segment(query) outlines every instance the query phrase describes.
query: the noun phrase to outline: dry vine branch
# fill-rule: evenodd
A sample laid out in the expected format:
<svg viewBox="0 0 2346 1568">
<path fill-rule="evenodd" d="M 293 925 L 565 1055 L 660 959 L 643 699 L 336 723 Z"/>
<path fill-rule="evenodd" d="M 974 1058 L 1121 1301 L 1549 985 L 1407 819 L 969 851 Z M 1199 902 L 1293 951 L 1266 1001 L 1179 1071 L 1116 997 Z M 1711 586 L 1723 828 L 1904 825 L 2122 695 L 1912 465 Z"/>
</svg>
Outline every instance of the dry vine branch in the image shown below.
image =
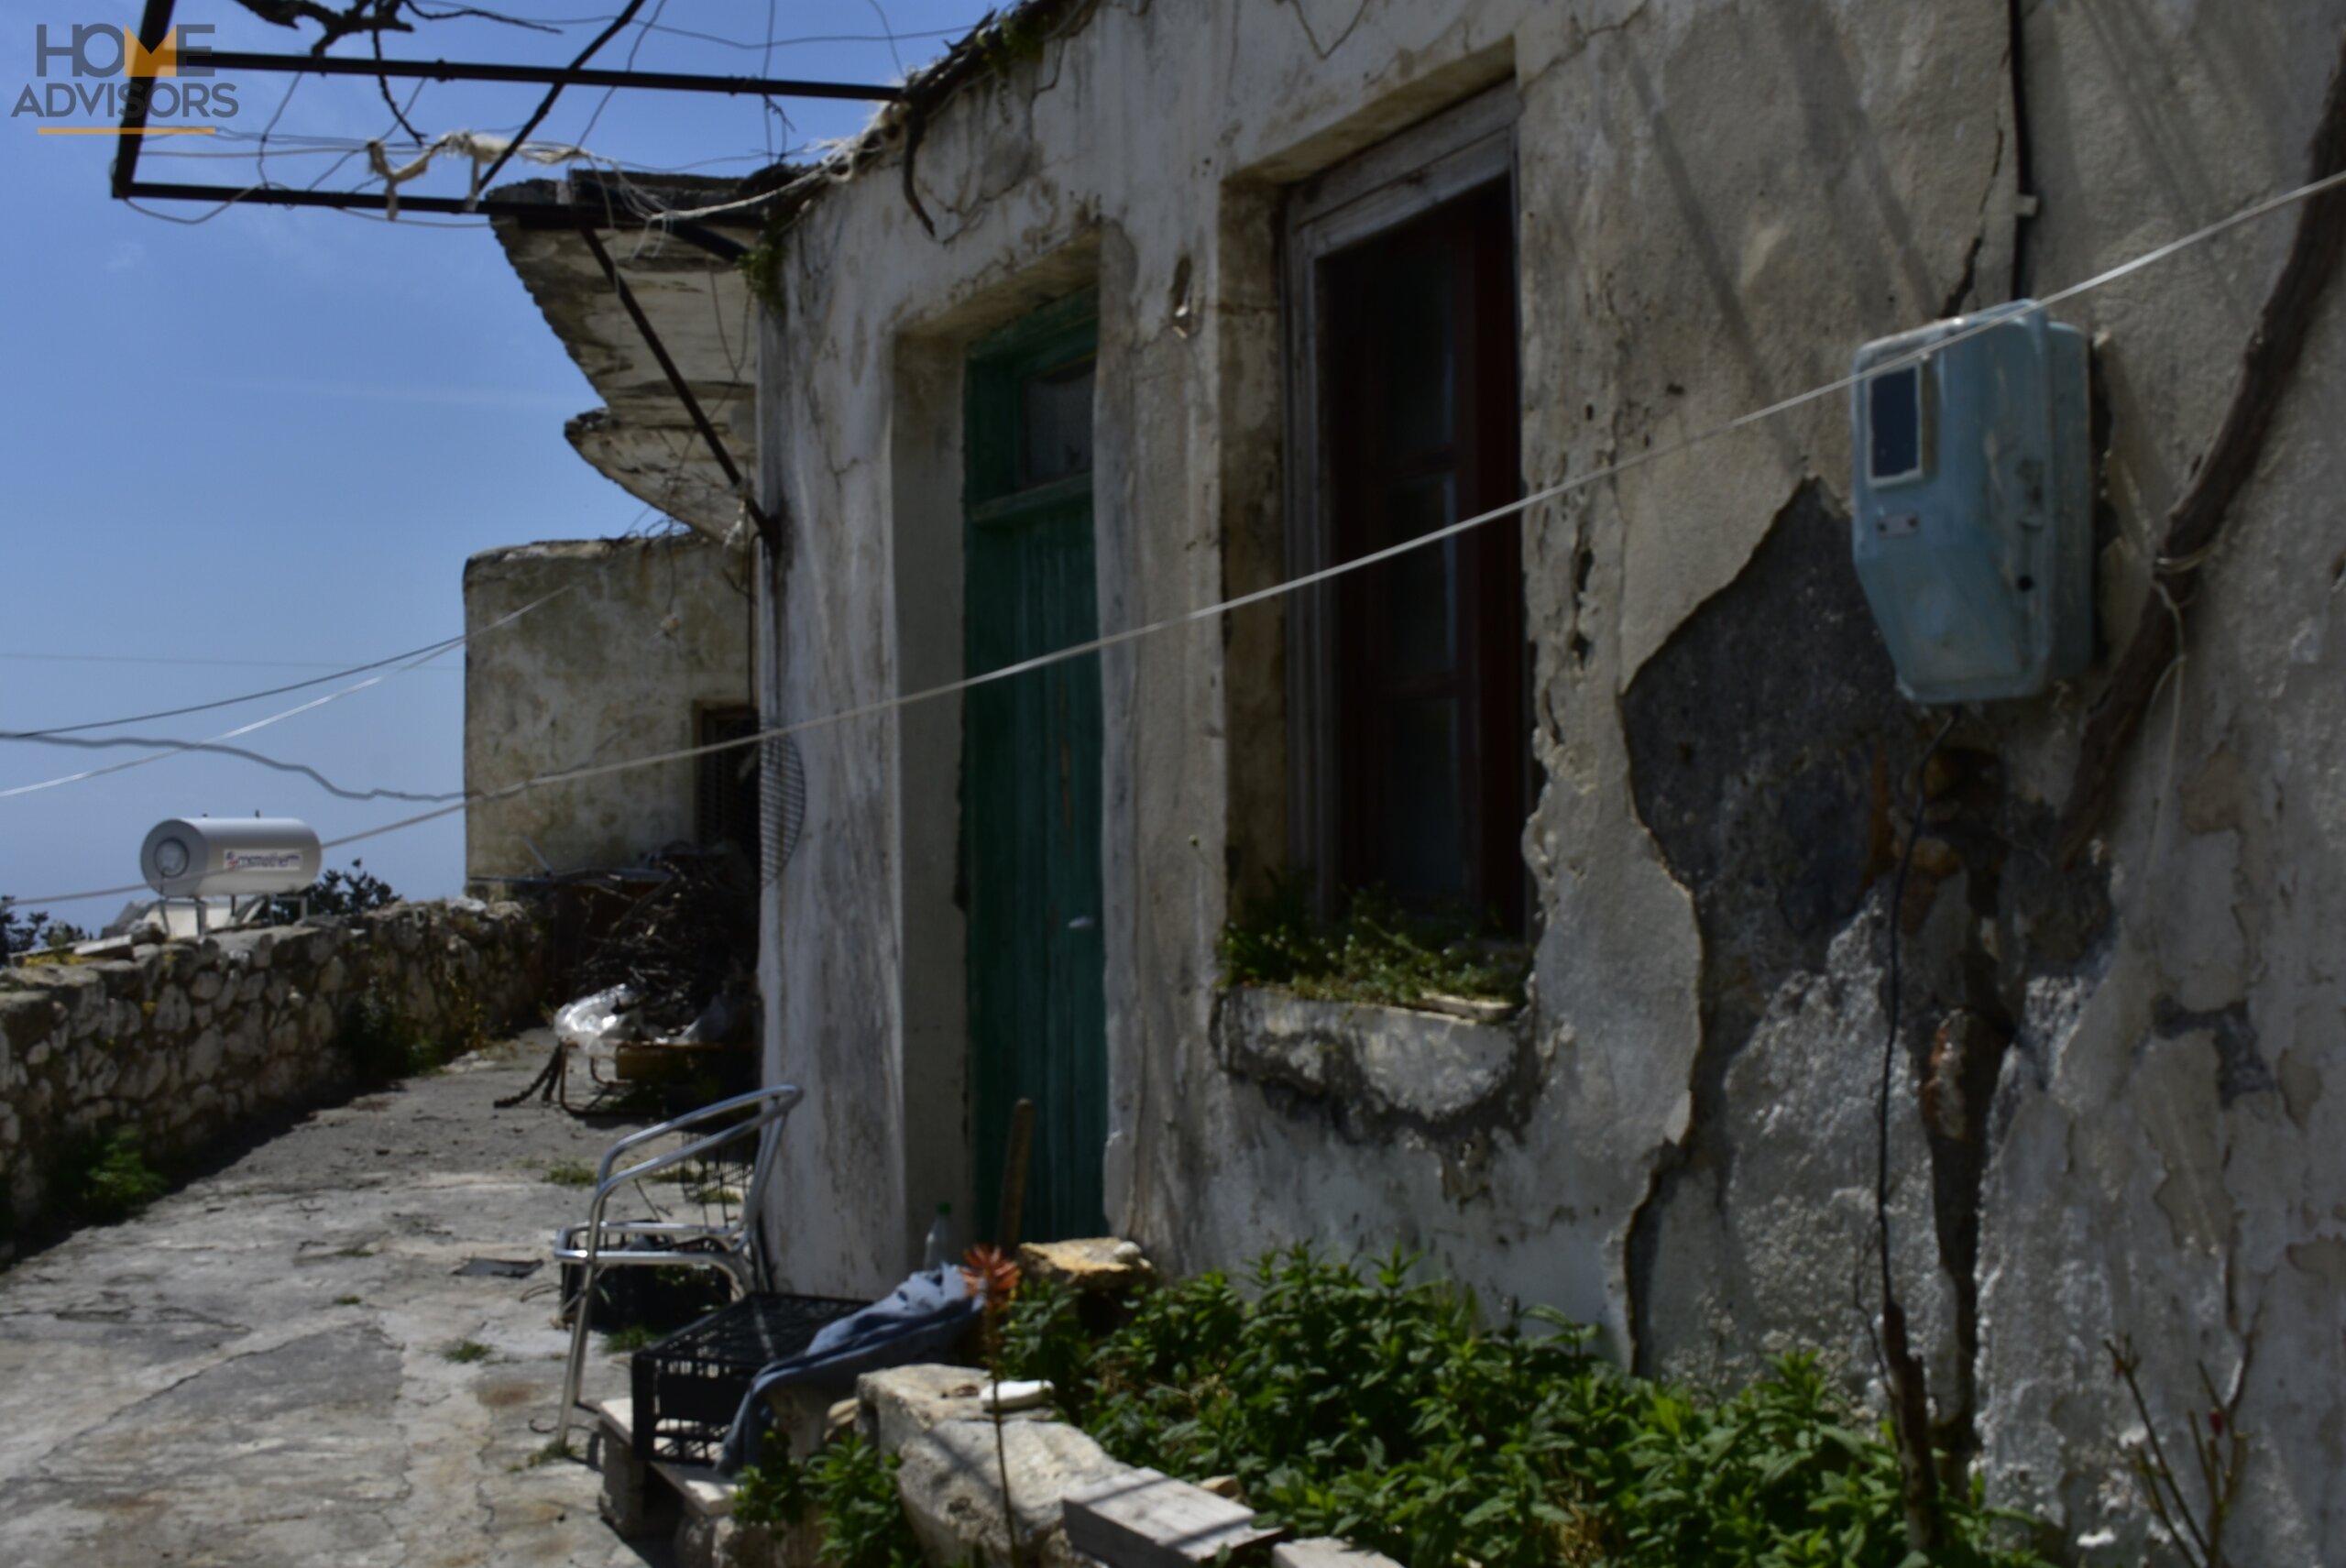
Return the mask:
<svg viewBox="0 0 2346 1568">
<path fill-rule="evenodd" d="M 1879 1085 L 1874 1206 L 1882 1320 L 1878 1348 L 1885 1367 L 1909 1546 L 1918 1552 L 1935 1552 L 1944 1537 L 1944 1516 L 1931 1441 L 1927 1381 L 1924 1367 L 1911 1345 L 1905 1311 L 1894 1289 L 1889 1198 L 1890 1104 L 1902 1023 L 1902 983 L 1900 922 L 1908 876 L 1924 825 L 1929 765 L 1953 729 L 1960 714 L 1951 714 L 1937 730 L 1916 764 L 1916 791 L 1905 845 L 1892 882 L 1888 910 L 1887 1023 Z"/>
<path fill-rule="evenodd" d="M 2199 1421 L 2186 1418 L 2185 1430 L 2207 1501 L 2204 1519 L 2193 1508 L 2177 1479 L 2139 1380 L 2140 1359 L 2126 1341 L 2103 1341 L 2117 1376 L 2125 1384 L 2145 1435 L 2143 1446 L 2130 1453 L 2130 1462 L 2154 1516 L 2193 1568 L 2231 1568 L 2223 1544 L 2224 1531 L 2235 1504 L 2247 1442 L 2237 1420 L 2254 1344 L 2245 1341 L 2231 1395 L 2220 1397 L 2204 1365 L 2196 1368 L 2208 1406 L 2203 1434 Z"/>
<path fill-rule="evenodd" d="M 415 0 L 353 0 L 340 11 L 318 0 L 236 0 L 241 6 L 262 20 L 276 26 L 297 29 L 306 23 L 315 23 L 322 31 L 310 52 L 322 57 L 343 38 L 365 32 L 378 38 L 385 32 L 411 33 L 414 30 L 409 17 L 435 22 L 466 17 L 549 33 L 560 30 L 543 22 L 483 8 L 458 5 L 438 10 L 428 9 Z"/>
<path fill-rule="evenodd" d="M 2179 655 L 2183 619 L 2203 565 L 2215 544 L 2230 507 L 2253 474 L 2278 405 L 2298 362 L 2309 325 L 2346 242 L 2346 190 L 2332 190 L 2308 199 L 2300 214 L 2287 257 L 2248 343 L 2231 404 L 2205 458 L 2168 514 L 2163 544 L 2132 635 L 2089 716 L 2058 834 L 2057 857 L 2071 861 L 2092 836 L 2107 806 L 2123 751 L 2143 719 L 2162 677 Z M 2308 152 L 2309 181 L 2346 171 L 2346 30 L 2341 30 L 2340 49 Z"/>
<path fill-rule="evenodd" d="M 407 0 L 356 0 L 340 11 L 313 0 L 237 0 L 245 9 L 268 23 L 295 29 L 306 22 L 317 24 L 322 32 L 310 52 L 322 57 L 341 38 L 356 33 L 412 32 L 412 25 L 401 16 Z"/>
</svg>

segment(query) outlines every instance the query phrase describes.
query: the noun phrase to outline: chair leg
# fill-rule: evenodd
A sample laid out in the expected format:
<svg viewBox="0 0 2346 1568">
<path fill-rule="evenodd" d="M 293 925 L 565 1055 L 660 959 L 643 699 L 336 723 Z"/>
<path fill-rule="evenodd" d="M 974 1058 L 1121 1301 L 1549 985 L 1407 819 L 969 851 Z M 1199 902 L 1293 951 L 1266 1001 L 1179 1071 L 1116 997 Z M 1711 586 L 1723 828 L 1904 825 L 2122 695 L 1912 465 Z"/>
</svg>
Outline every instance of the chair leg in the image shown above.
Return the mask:
<svg viewBox="0 0 2346 1568">
<path fill-rule="evenodd" d="M 598 1269 L 592 1257 L 581 1266 L 581 1288 L 574 1303 L 571 1343 L 567 1358 L 555 1439 L 556 1450 L 566 1447 L 568 1432 L 580 1393 L 592 1314 L 592 1295 Z"/>
</svg>

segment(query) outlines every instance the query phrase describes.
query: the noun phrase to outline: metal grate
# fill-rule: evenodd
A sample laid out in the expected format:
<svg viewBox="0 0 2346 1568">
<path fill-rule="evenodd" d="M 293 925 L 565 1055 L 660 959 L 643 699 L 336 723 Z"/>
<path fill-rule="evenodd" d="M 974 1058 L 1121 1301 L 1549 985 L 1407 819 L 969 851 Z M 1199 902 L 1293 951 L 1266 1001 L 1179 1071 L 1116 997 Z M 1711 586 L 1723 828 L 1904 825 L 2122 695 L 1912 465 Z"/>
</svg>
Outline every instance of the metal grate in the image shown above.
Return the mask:
<svg viewBox="0 0 2346 1568">
<path fill-rule="evenodd" d="M 752 1295 L 721 1310 L 634 1354 L 630 1365 L 636 1455 L 641 1461 L 713 1465 L 740 1407 L 759 1370 L 801 1353 L 822 1328 L 871 1304 L 861 1300 L 792 1295 Z"/>
</svg>

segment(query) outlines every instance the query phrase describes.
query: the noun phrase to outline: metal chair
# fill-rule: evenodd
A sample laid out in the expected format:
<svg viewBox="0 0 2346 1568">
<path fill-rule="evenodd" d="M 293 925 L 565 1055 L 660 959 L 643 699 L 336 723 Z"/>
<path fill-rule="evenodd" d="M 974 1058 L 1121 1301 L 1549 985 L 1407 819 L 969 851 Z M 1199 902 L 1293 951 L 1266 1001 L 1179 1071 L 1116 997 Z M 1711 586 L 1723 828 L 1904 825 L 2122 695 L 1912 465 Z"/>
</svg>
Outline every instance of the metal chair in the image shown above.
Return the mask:
<svg viewBox="0 0 2346 1568">
<path fill-rule="evenodd" d="M 565 1305 L 572 1319 L 572 1335 L 555 1440 L 565 1444 L 583 1376 L 597 1277 L 607 1266 L 709 1266 L 726 1273 L 735 1300 L 769 1284 L 759 1237 L 759 1217 L 773 1179 L 784 1122 L 806 1094 L 794 1085 L 777 1085 L 720 1101 L 678 1118 L 630 1134 L 612 1145 L 600 1160 L 586 1223 L 558 1228 L 553 1250 L 556 1264 L 576 1267 L 578 1285 Z M 756 1145 L 738 1217 L 716 1224 L 652 1220 L 606 1221 L 604 1211 L 617 1190 L 752 1137 Z M 677 1135 L 691 1135 L 682 1146 L 619 1168 L 620 1159 L 647 1144 Z"/>
</svg>

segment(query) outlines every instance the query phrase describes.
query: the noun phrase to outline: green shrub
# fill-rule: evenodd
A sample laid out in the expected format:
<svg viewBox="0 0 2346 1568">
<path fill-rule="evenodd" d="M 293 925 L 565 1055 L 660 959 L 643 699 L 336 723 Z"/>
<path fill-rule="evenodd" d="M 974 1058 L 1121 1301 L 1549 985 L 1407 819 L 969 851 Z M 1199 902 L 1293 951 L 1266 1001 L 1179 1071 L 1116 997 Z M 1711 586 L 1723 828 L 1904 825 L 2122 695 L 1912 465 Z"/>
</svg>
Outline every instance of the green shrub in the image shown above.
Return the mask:
<svg viewBox="0 0 2346 1568">
<path fill-rule="evenodd" d="M 147 1163 L 136 1131 L 118 1127 L 109 1133 L 87 1132 L 71 1138 L 59 1157 L 54 1188 L 65 1218 L 75 1223 L 111 1224 L 137 1215 L 169 1189 L 168 1178 Z"/>
<path fill-rule="evenodd" d="M 1349 894 L 1341 920 L 1322 921 L 1312 916 L 1305 882 L 1300 876 L 1275 876 L 1269 894 L 1248 900 L 1241 917 L 1226 925 L 1216 948 L 1223 985 L 1275 985 L 1316 998 L 1409 1005 L 1431 993 L 1520 1003 L 1528 965 L 1522 949 L 1493 940 L 1487 929 L 1464 917 L 1430 918 L 1409 915 L 1389 896 L 1370 889 Z"/>
<path fill-rule="evenodd" d="M 356 915 L 400 902 L 400 895 L 385 882 L 363 871 L 363 861 L 354 857 L 349 872 L 329 869 L 302 894 L 277 896 L 269 901 L 264 917 L 267 924 L 281 926 L 295 924 L 303 917 L 304 906 L 311 916 Z"/>
<path fill-rule="evenodd" d="M 388 1083 L 402 1078 L 426 1076 L 438 1071 L 443 1062 L 424 1031 L 401 1009 L 392 1003 L 378 985 L 369 982 L 346 1007 L 342 1018 L 336 1043 L 355 1076 L 365 1084 Z"/>
<path fill-rule="evenodd" d="M 1002 1341 L 1005 1376 L 1050 1377 L 1069 1414 L 1119 1459 L 1192 1478 L 1232 1474 L 1251 1504 L 1299 1536 L 1342 1535 L 1419 1568 L 1524 1568 L 1556 1563 L 1592 1568 L 1910 1568 L 1894 1453 L 1838 1403 L 1813 1361 L 1796 1358 L 1724 1402 L 1624 1375 L 1593 1354 L 1590 1332 L 1540 1310 L 1483 1328 L 1470 1296 L 1413 1277 L 1412 1261 L 1396 1254 L 1368 1274 L 1300 1249 L 1266 1257 L 1255 1272 L 1251 1299 L 1218 1273 L 1145 1293 L 1123 1325 L 1095 1343 L 1083 1335 L 1068 1290 L 1030 1283 L 1009 1308 Z M 1944 1568 L 2037 1568 L 2035 1556 L 1990 1545 L 1991 1515 L 1972 1497 L 1949 1507 L 1951 1546 L 1935 1561 Z"/>
<path fill-rule="evenodd" d="M 785 1444 L 780 1434 L 770 1434 L 764 1451 L 769 1459 L 740 1472 L 732 1517 L 747 1524 L 786 1527 L 801 1523 L 810 1505 L 820 1510 L 822 1524 L 819 1556 L 826 1568 L 923 1568 L 918 1544 L 904 1514 L 895 1479 L 898 1460 L 867 1445 L 851 1431 L 803 1461 L 784 1457 Z"/>
</svg>

